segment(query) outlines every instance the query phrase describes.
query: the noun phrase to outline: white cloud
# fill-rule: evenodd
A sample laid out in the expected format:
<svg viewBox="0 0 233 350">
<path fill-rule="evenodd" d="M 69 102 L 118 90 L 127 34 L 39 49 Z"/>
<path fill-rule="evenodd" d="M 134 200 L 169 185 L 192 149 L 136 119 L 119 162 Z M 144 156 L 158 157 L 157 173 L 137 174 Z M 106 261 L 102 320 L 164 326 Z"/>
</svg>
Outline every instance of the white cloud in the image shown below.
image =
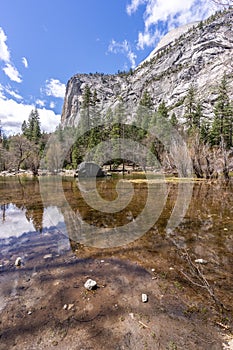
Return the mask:
<svg viewBox="0 0 233 350">
<path fill-rule="evenodd" d="M 129 43 L 126 39 L 122 42 L 116 42 L 113 38 L 109 45 L 108 50 L 108 51 L 112 53 L 117 54 L 121 53 L 126 55 L 130 62 L 132 68 L 135 68 L 136 66 L 136 59 L 137 57 L 135 53 L 133 52 Z"/>
<path fill-rule="evenodd" d="M 45 101 L 43 100 L 37 99 L 36 101 L 36 105 L 41 106 L 39 107 L 44 107 L 45 105 Z"/>
<path fill-rule="evenodd" d="M 61 119 L 61 116 L 57 114 L 54 113 L 54 111 L 48 109 L 42 108 L 44 109 L 38 109 L 39 114 L 41 123 L 41 129 L 46 132 L 53 132 L 59 124 Z"/>
<path fill-rule="evenodd" d="M 140 5 L 146 4 L 145 12 L 143 16 L 144 20 L 144 31 L 139 32 L 137 45 L 139 49 L 144 49 L 145 46 L 154 46 L 166 32 L 179 26 L 207 18 L 211 14 L 216 11 L 216 7 L 211 0 L 174 0 L 170 1 L 160 0 L 131 0 L 131 2 L 126 9 L 128 14 L 130 15 L 137 10 Z"/>
<path fill-rule="evenodd" d="M 23 99 L 21 95 L 17 94 L 19 93 L 13 90 L 9 87 L 6 87 L 5 90 L 7 93 L 16 99 L 21 100 Z"/>
<path fill-rule="evenodd" d="M 0 99 L 4 100 L 3 99 L 5 100 L 6 98 L 4 94 L 4 90 L 5 90 L 3 86 L 0 84 Z"/>
<path fill-rule="evenodd" d="M 21 126 L 24 120 L 27 120 L 30 113 L 35 107 L 34 105 L 29 105 L 17 102 L 12 99 L 4 99 L 0 98 L 0 118 L 4 131 L 8 134 L 15 134 L 21 132 Z M 41 124 L 41 128 L 43 131 L 50 132 L 54 131 L 60 122 L 60 115 L 56 115 L 53 111 L 44 108 L 42 109 L 38 108 Z"/>
<path fill-rule="evenodd" d="M 50 103 L 50 107 L 51 109 L 55 108 L 56 105 L 54 101 L 51 101 Z"/>
<path fill-rule="evenodd" d="M 6 44 L 7 37 L 4 32 L 2 28 L 0 26 L 0 60 L 4 61 L 5 62 L 9 62 L 10 60 L 10 53 L 8 48 Z"/>
<path fill-rule="evenodd" d="M 135 12 L 136 12 L 139 6 L 147 2 L 147 0 L 132 0 L 131 3 L 132 4 L 127 5 L 127 8 L 126 8 L 128 15 L 130 15 Z"/>
<path fill-rule="evenodd" d="M 16 99 L 21 100 L 23 99 L 22 96 L 15 92 L 16 91 L 11 90 L 10 92 L 9 90 L 9 94 Z"/>
<path fill-rule="evenodd" d="M 17 69 L 14 66 L 11 61 L 10 56 L 10 52 L 6 43 L 7 37 L 4 32 L 2 28 L 0 26 L 0 61 L 1 59 L 4 63 L 5 61 L 5 66 L 3 69 L 4 73 L 10 78 L 10 80 L 20 83 L 22 82 L 21 76 Z"/>
<path fill-rule="evenodd" d="M 3 69 L 3 70 L 8 77 L 13 81 L 20 83 L 22 82 L 21 76 L 16 68 L 10 63 L 6 63 L 6 65 Z"/>
<path fill-rule="evenodd" d="M 65 94 L 66 87 L 65 84 L 61 83 L 58 79 L 56 79 L 50 78 L 52 79 L 46 80 L 46 82 L 45 93 L 49 96 L 53 96 L 59 98 L 64 98 Z"/>
<path fill-rule="evenodd" d="M 157 28 L 155 28 L 153 32 L 148 31 L 143 33 L 141 32 L 139 32 L 138 37 L 138 41 L 137 45 L 138 49 L 142 49 L 146 46 L 154 46 L 155 42 L 160 41 L 160 40 L 163 36 L 165 33 Z"/>
<path fill-rule="evenodd" d="M 24 57 L 22 57 L 22 62 L 25 68 L 28 68 L 28 62 L 26 58 Z"/>
<path fill-rule="evenodd" d="M 9 84 L 6 86 L 4 86 L 0 84 L 0 99 L 4 99 L 4 100 L 8 98 L 5 95 L 6 93 L 15 98 L 16 99 L 21 100 L 23 99 L 21 95 L 19 95 L 18 91 L 14 91 Z"/>
</svg>

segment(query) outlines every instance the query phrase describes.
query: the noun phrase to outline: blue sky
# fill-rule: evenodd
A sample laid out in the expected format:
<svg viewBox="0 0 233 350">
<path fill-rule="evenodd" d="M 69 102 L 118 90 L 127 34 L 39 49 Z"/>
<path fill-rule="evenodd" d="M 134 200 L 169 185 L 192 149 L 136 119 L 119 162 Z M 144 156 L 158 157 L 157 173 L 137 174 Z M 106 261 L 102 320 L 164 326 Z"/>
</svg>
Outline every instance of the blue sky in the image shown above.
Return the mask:
<svg viewBox="0 0 233 350">
<path fill-rule="evenodd" d="M 212 1 L 204 0 L 79 0 L 58 0 L 54 1 L 44 0 L 37 1 L 27 0 L 0 0 L 0 118 L 2 126 L 6 133 L 18 133 L 24 119 L 27 119 L 32 109 L 37 106 L 40 115 L 42 130 L 51 132 L 59 124 L 66 84 L 69 78 L 76 73 L 88 73 L 92 72 L 115 73 L 119 70 L 126 70 L 139 64 L 154 48 L 166 31 L 187 23 L 206 18 L 216 10 Z"/>
</svg>

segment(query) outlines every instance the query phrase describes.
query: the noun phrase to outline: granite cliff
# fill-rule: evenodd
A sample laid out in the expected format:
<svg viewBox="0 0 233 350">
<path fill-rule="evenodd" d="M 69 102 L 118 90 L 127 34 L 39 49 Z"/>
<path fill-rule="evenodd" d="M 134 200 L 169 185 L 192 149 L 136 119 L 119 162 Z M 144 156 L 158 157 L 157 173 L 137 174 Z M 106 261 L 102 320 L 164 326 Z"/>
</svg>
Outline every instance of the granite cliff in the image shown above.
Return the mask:
<svg viewBox="0 0 233 350">
<path fill-rule="evenodd" d="M 215 14 L 203 22 L 195 23 L 176 29 L 167 34 L 147 58 L 134 71 L 112 75 L 97 74 L 76 74 L 68 81 L 61 118 L 62 126 L 72 126 L 77 125 L 83 99 L 84 87 L 88 84 L 91 90 L 97 92 L 99 107 L 104 111 L 116 105 L 120 97 L 134 111 L 145 90 L 149 92 L 155 109 L 161 101 L 165 101 L 170 110 L 175 112 L 178 118 L 182 118 L 183 110 L 183 101 L 191 84 L 195 85 L 198 94 L 203 104 L 205 116 L 211 117 L 211 113 L 217 94 L 217 86 L 225 72 L 228 81 L 230 98 L 233 98 L 233 8 Z"/>
</svg>

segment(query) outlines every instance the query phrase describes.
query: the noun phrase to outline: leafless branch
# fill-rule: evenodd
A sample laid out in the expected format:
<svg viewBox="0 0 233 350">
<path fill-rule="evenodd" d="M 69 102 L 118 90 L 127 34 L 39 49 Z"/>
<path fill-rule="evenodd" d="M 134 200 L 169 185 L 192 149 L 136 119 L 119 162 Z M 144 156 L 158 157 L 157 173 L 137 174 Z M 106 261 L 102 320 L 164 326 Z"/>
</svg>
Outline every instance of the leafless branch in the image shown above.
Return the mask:
<svg viewBox="0 0 233 350">
<path fill-rule="evenodd" d="M 189 271 L 189 273 L 185 272 L 182 270 L 180 270 L 180 273 L 192 284 L 198 287 L 206 289 L 209 294 L 212 298 L 216 304 L 216 305 L 222 309 L 226 309 L 225 308 L 224 306 L 216 296 L 213 289 L 208 282 L 206 278 L 201 270 L 192 260 L 188 252 L 185 250 L 186 251 L 182 252 L 182 256 L 186 261 L 188 265 Z"/>
</svg>

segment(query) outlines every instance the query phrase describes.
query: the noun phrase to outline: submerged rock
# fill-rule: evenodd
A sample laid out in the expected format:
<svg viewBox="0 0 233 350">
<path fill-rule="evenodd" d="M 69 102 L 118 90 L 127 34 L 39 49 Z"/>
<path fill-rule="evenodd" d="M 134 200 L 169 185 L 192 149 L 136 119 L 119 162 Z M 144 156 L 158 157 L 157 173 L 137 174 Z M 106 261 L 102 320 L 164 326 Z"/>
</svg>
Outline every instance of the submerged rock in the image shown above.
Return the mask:
<svg viewBox="0 0 233 350">
<path fill-rule="evenodd" d="M 148 297 L 147 294 L 142 293 L 141 299 L 142 297 L 142 302 L 145 303 L 148 301 Z"/>
<path fill-rule="evenodd" d="M 47 254 L 43 257 L 45 260 L 50 259 L 52 258 L 52 254 Z"/>
<path fill-rule="evenodd" d="M 207 264 L 208 262 L 208 261 L 201 258 L 200 259 L 196 259 L 195 262 L 195 263 L 202 264 Z"/>
<path fill-rule="evenodd" d="M 17 257 L 17 259 L 15 261 L 15 266 L 19 267 L 20 266 L 22 265 L 22 258 L 21 257 Z"/>
<path fill-rule="evenodd" d="M 85 282 L 84 287 L 88 290 L 92 290 L 96 288 L 97 286 L 97 282 L 91 279 L 89 279 Z"/>
<path fill-rule="evenodd" d="M 68 310 L 68 311 L 72 309 L 74 306 L 74 304 L 65 304 L 63 307 L 64 310 Z"/>
</svg>

